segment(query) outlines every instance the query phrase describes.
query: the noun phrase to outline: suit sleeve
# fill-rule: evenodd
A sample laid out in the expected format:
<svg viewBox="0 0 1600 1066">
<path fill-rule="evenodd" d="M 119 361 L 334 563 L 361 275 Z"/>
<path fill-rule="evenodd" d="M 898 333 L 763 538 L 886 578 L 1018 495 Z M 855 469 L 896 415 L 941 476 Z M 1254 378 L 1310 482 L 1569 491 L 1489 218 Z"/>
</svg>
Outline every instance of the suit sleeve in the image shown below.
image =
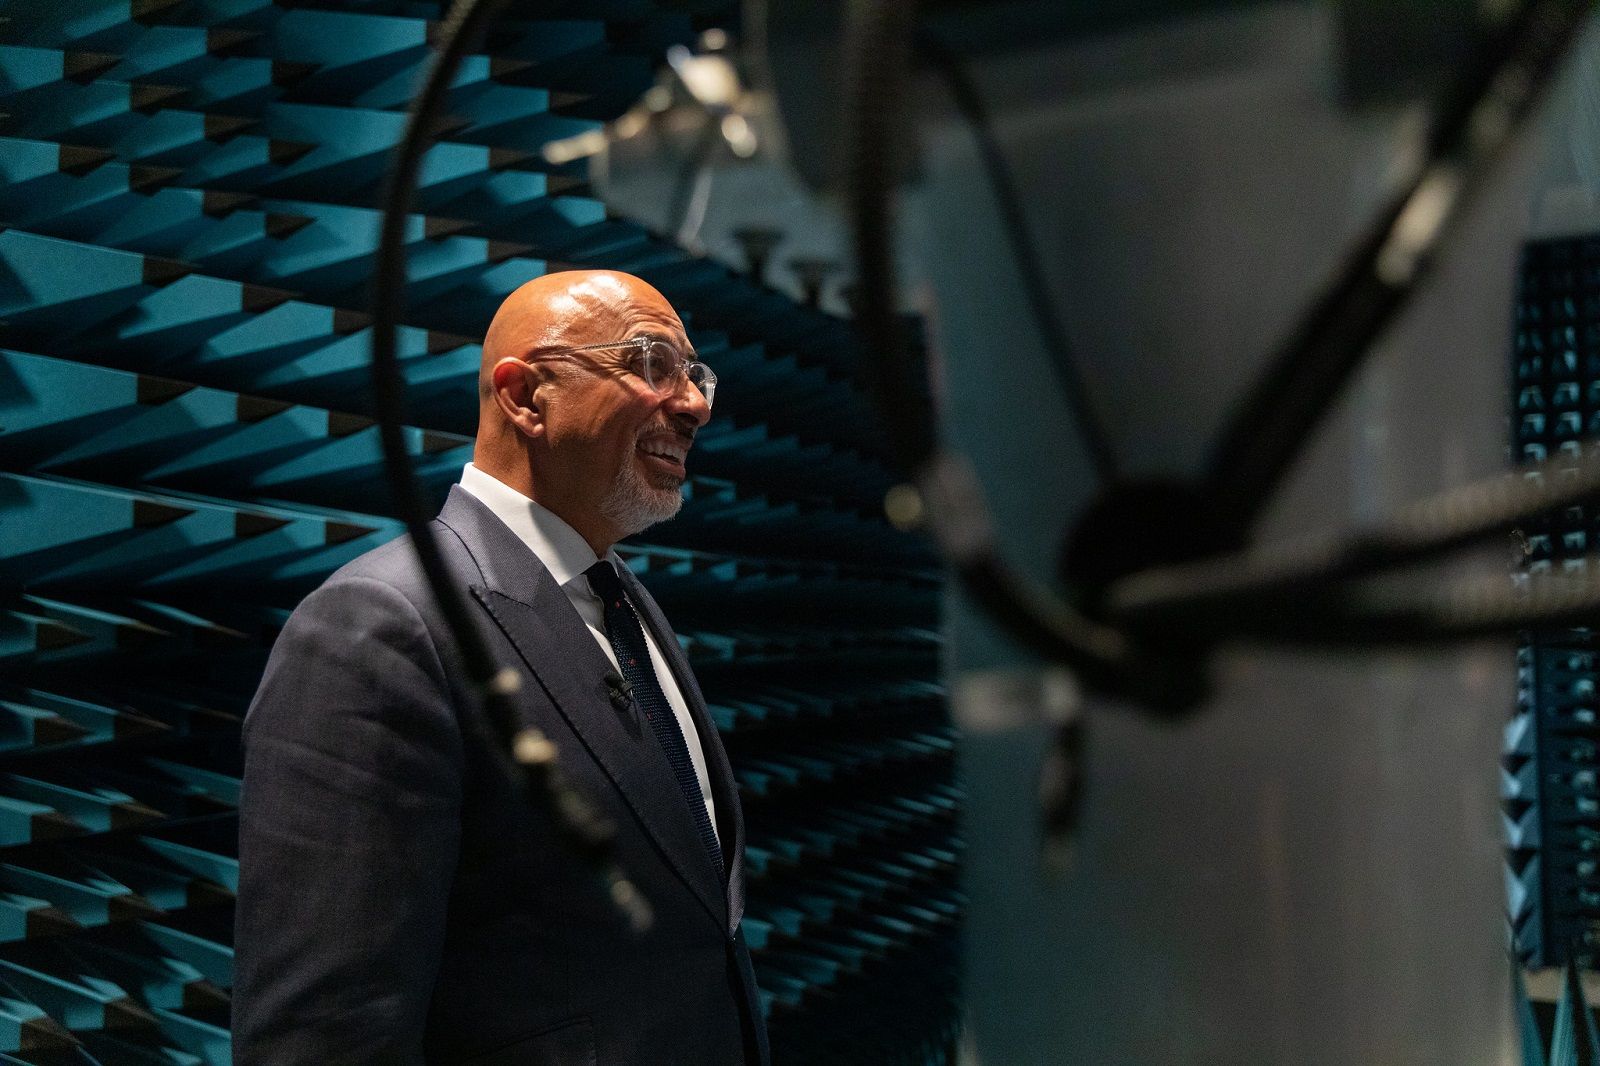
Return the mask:
<svg viewBox="0 0 1600 1066">
<path fill-rule="evenodd" d="M 240 874 L 235 925 L 234 1056 L 235 1066 L 356 1063 L 421 1064 L 424 1024 L 441 954 L 449 893 L 459 851 L 462 750 L 460 731 L 437 650 L 413 604 L 392 585 L 368 578 L 345 578 L 321 587 L 298 607 L 279 636 L 244 724 L 245 768 L 240 810 Z"/>
</svg>

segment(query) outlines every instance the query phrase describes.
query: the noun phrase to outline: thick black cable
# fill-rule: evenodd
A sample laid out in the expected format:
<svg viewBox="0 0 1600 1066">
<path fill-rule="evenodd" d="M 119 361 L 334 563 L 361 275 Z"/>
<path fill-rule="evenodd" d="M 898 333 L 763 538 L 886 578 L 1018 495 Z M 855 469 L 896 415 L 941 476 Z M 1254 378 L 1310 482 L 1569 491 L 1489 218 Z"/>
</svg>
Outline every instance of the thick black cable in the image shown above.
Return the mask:
<svg viewBox="0 0 1600 1066">
<path fill-rule="evenodd" d="M 1051 359 L 1062 394 L 1072 412 L 1081 437 L 1102 484 L 1111 484 L 1119 479 L 1119 468 L 1106 420 L 1084 376 L 1079 355 L 1072 348 L 1065 325 L 1047 288 L 1045 271 L 1010 164 L 998 140 L 987 107 L 972 78 L 954 52 L 930 34 L 922 33 L 916 39 L 917 52 L 941 77 L 971 131 L 1000 212 L 1001 218 L 1041 345 Z"/>
<path fill-rule="evenodd" d="M 521 723 L 511 700 L 520 675 L 497 666 L 443 560 L 416 483 L 414 469 L 404 441 L 404 380 L 398 365 L 396 341 L 405 296 L 405 230 L 423 156 L 431 145 L 440 109 L 466 53 L 505 0 L 458 0 L 447 15 L 423 87 L 410 106 L 404 133 L 396 148 L 385 188 L 373 294 L 372 365 L 375 408 L 392 499 L 407 528 L 422 571 L 450 631 L 470 683 L 469 694 L 484 712 L 464 715 L 466 727 L 483 733 L 485 717 L 500 736 L 485 738 L 508 751 L 529 800 L 547 812 L 561 842 L 600 877 L 614 901 L 637 930 L 649 927 L 650 905 L 612 861 L 614 828 L 596 806 L 569 785 L 555 760 L 555 747 L 537 730 Z"/>
<path fill-rule="evenodd" d="M 1191 615 L 1185 626 L 1205 628 L 1217 642 L 1243 642 L 1315 648 L 1443 647 L 1469 640 L 1511 637 L 1531 628 L 1593 628 L 1600 623 L 1600 557 L 1589 557 L 1581 574 L 1528 575 L 1520 586 L 1507 574 L 1452 580 L 1436 589 L 1419 592 L 1414 588 L 1380 582 L 1369 588 L 1354 587 L 1321 596 L 1285 598 L 1246 612 L 1229 608 Z M 1159 639 L 1160 630 L 1153 630 L 1152 639 Z"/>
<path fill-rule="evenodd" d="M 1588 0 L 1525 0 L 1472 63 L 1466 65 L 1434 124 L 1427 161 L 1380 214 L 1288 336 L 1216 440 L 1203 484 L 1209 520 L 1232 543 L 1243 543 L 1250 528 L 1275 495 L 1279 484 L 1378 336 L 1413 297 L 1437 256 L 1437 250 L 1490 164 L 1504 150 L 1546 88 L 1593 6 Z"/>
<path fill-rule="evenodd" d="M 1570 506 L 1600 503 L 1600 454 L 1589 452 L 1576 459 L 1562 456 L 1412 503 L 1380 527 L 1360 533 L 1317 536 L 1180 565 L 1140 572 L 1113 584 L 1106 597 L 1107 613 L 1116 623 L 1134 627 L 1179 624 L 1186 617 L 1213 617 L 1220 611 L 1275 610 L 1274 605 L 1329 594 L 1342 583 L 1409 564 L 1432 560 L 1497 535 L 1509 536 L 1514 528 Z"/>
<path fill-rule="evenodd" d="M 898 313 L 899 297 L 894 260 L 895 194 L 909 113 L 906 103 L 914 4 L 909 0 L 853 0 L 845 46 L 847 196 L 858 265 L 859 309 L 856 324 L 867 349 L 859 370 L 870 394 L 876 398 L 896 463 L 903 471 L 914 472 L 934 453 L 936 437 L 934 414 L 925 396 L 925 372 L 911 357 Z"/>
<path fill-rule="evenodd" d="M 916 482 L 940 548 L 971 599 L 1020 645 L 1047 659 L 1069 666 L 1087 688 L 1119 694 L 1165 712 L 1187 711 L 1202 697 L 1202 673 L 1174 642 L 1158 657 L 1136 643 L 1124 632 L 1086 617 L 1044 587 L 1025 580 L 1002 560 L 975 472 L 961 457 L 938 452 L 922 469 Z"/>
</svg>

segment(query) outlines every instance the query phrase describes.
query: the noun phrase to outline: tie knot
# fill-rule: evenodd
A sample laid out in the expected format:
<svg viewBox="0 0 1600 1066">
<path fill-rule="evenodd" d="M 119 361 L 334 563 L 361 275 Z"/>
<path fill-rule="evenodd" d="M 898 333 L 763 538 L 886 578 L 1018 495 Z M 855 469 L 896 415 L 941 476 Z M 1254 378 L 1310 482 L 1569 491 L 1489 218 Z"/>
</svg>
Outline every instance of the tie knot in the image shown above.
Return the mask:
<svg viewBox="0 0 1600 1066">
<path fill-rule="evenodd" d="M 614 567 L 608 560 L 602 559 L 588 569 L 586 573 L 591 590 L 604 602 L 619 604 L 624 598 L 623 587 Z"/>
</svg>

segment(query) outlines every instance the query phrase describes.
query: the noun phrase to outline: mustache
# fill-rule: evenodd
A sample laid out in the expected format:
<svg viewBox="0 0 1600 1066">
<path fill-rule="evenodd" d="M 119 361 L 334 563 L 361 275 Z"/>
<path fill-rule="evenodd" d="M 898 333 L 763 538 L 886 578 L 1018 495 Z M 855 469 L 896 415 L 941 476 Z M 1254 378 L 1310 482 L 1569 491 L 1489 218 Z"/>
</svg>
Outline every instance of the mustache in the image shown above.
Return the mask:
<svg viewBox="0 0 1600 1066">
<path fill-rule="evenodd" d="M 653 424 L 642 428 L 636 435 L 636 441 L 642 440 L 648 437 L 665 435 L 676 437 L 686 446 L 692 445 L 696 435 L 695 431 L 678 425 L 668 424 Z"/>
</svg>

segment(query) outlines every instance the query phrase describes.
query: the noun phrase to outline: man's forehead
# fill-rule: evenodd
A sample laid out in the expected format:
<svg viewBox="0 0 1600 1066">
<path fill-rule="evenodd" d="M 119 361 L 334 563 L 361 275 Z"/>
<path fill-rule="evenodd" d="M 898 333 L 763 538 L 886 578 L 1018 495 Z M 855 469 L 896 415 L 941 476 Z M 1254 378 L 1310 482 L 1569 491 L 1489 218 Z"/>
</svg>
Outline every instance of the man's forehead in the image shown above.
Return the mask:
<svg viewBox="0 0 1600 1066">
<path fill-rule="evenodd" d="M 662 295 L 642 280 L 616 272 L 585 272 L 573 277 L 550 294 L 546 306 L 555 322 L 579 328 L 601 328 L 634 331 L 640 327 L 676 332 L 682 328 L 678 315 Z"/>
<path fill-rule="evenodd" d="M 616 341 L 651 332 L 676 339 L 685 337 L 681 321 L 664 296 L 642 279 L 617 271 L 579 270 L 543 275 L 522 285 L 504 301 L 485 333 L 484 368 L 507 356 L 522 357 L 532 350 Z"/>
</svg>

